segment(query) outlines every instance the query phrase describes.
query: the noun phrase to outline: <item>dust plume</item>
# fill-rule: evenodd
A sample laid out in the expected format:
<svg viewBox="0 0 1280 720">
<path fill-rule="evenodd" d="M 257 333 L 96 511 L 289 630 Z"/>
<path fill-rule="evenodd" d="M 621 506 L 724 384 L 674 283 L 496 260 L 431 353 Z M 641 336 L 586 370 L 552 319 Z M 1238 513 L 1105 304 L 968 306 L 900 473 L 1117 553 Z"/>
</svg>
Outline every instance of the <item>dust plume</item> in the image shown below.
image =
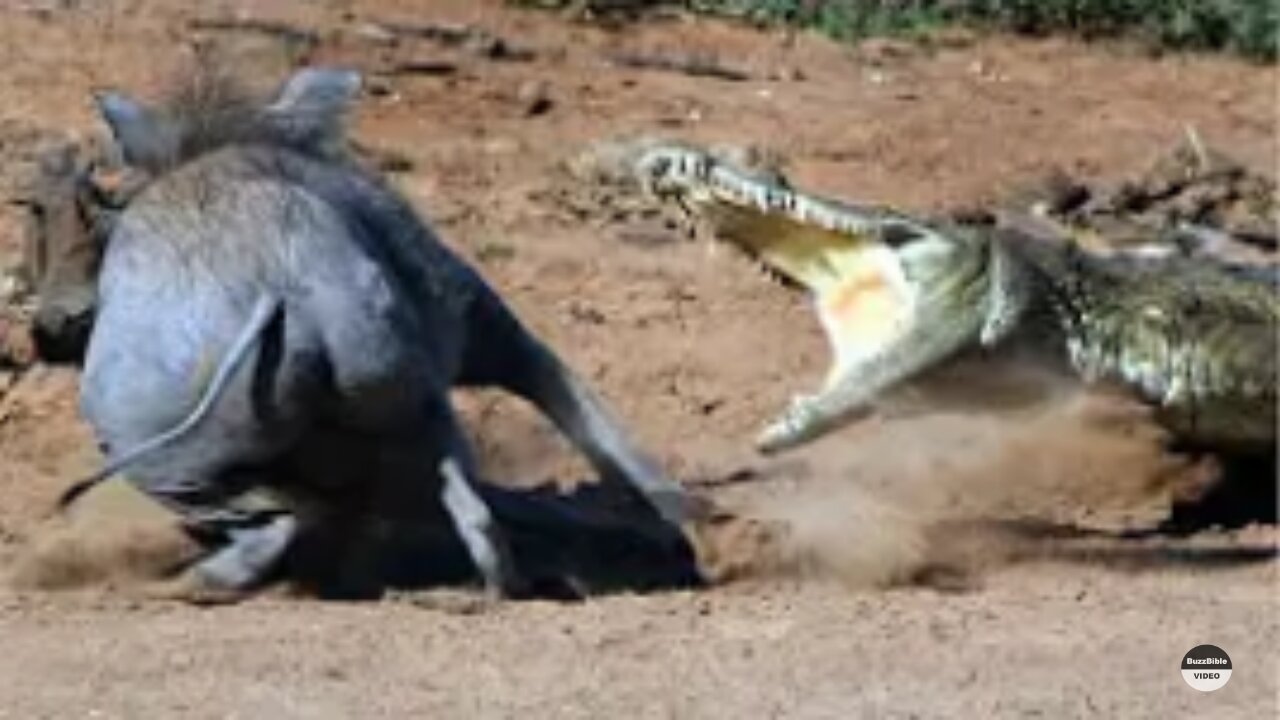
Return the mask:
<svg viewBox="0 0 1280 720">
<path fill-rule="evenodd" d="M 970 583 L 980 575 L 1018 561 L 1054 556 L 1054 549 L 1084 538 L 1152 526 L 1168 514 L 1170 499 L 1185 485 L 1203 483 L 1212 469 L 1165 451 L 1163 434 L 1140 404 L 1106 392 L 1050 383 L 1037 395 L 1004 407 L 966 413 L 958 403 L 925 403 L 926 393 L 896 404 L 880 418 L 836 433 L 804 450 L 802 466 L 770 460 L 759 470 L 769 494 L 730 506 L 694 532 L 703 564 L 714 580 L 778 575 L 831 578 L 857 588 L 920 583 L 947 586 Z"/>
<path fill-rule="evenodd" d="M 81 498 L 66 518 L 52 518 L 36 528 L 17 549 L 11 565 L 0 582 L 16 589 L 66 590 L 105 585 L 119 587 L 159 580 L 196 554 L 197 547 L 176 525 L 170 516 L 122 481 L 112 480 L 102 484 Z"/>
</svg>

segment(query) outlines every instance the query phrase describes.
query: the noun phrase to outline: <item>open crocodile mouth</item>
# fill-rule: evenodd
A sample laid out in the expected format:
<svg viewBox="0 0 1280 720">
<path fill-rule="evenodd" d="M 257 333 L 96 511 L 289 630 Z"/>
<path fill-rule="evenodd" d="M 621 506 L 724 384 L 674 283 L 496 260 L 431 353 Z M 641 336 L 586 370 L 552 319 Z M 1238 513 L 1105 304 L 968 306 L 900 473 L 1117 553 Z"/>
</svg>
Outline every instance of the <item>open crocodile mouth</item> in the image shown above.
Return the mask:
<svg viewBox="0 0 1280 720">
<path fill-rule="evenodd" d="M 676 146 L 665 146 L 650 150 L 638 163 L 641 177 L 651 194 L 679 205 L 694 218 L 704 221 L 717 241 L 726 242 L 742 252 L 770 278 L 808 291 L 835 358 L 825 384 L 828 389 L 838 383 L 855 363 L 885 351 L 908 330 L 916 313 L 917 296 L 898 248 L 929 231 L 880 208 L 854 206 L 794 191 L 782 177 L 747 171 L 698 150 Z"/>
<path fill-rule="evenodd" d="M 922 224 L 886 209 L 851 205 L 795 191 L 781 178 L 744 170 L 704 151 L 668 144 L 647 150 L 636 163 L 637 177 L 651 195 L 678 205 L 710 227 L 715 238 L 735 246 L 772 275 L 808 290 L 832 350 L 834 360 L 821 389 L 815 395 L 797 396 L 784 414 L 766 428 L 756 445 L 766 452 L 797 445 L 835 428 L 866 408 L 876 393 L 940 359 L 977 334 L 969 319 L 939 331 L 933 320 L 941 308 L 970 290 L 949 281 L 924 283 L 916 274 L 939 272 L 946 278 L 961 275 L 950 268 L 958 242 Z"/>
<path fill-rule="evenodd" d="M 885 350 L 911 325 L 917 299 L 902 262 L 893 249 L 877 241 L 872 234 L 856 234 L 803 224 L 785 216 L 767 215 L 739 206 L 718 204 L 707 209 L 718 239 L 729 243 L 785 283 L 801 287 L 809 293 L 835 359 L 824 386 L 830 387 L 837 383 L 852 363 Z"/>
</svg>

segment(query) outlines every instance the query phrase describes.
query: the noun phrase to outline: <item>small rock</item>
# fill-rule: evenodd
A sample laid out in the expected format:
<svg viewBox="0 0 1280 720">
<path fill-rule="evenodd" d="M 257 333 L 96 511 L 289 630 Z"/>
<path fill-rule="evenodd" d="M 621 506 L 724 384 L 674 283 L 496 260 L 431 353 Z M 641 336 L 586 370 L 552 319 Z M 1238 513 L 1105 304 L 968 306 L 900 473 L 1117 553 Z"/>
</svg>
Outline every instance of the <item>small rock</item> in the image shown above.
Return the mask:
<svg viewBox="0 0 1280 720">
<path fill-rule="evenodd" d="M 517 91 L 517 98 L 522 107 L 526 117 L 533 117 L 547 113 L 553 108 L 554 103 L 550 96 L 549 87 L 546 82 L 537 80 L 523 82 Z"/>
<path fill-rule="evenodd" d="M 372 76 L 367 79 L 365 90 L 369 96 L 377 98 L 395 98 L 397 95 L 393 84 L 387 77 Z"/>
<path fill-rule="evenodd" d="M 501 38 L 484 32 L 470 32 L 463 44 L 464 48 L 469 52 L 478 56 L 490 59 L 501 59 L 509 52 L 508 44 Z"/>
<path fill-rule="evenodd" d="M 520 48 L 514 47 L 501 37 L 482 32 L 476 32 L 471 35 L 464 44 L 466 50 L 484 59 L 517 62 L 528 62 L 536 58 L 535 52 L 527 48 Z"/>
</svg>

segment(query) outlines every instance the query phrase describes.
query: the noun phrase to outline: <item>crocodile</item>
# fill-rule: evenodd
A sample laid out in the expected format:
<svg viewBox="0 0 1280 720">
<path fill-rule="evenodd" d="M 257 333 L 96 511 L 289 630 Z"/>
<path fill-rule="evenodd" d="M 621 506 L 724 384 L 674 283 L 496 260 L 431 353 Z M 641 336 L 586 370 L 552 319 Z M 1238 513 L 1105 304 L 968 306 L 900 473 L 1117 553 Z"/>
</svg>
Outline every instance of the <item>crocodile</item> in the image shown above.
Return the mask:
<svg viewBox="0 0 1280 720">
<path fill-rule="evenodd" d="M 835 358 L 818 392 L 795 396 L 782 414 L 763 429 L 755 446 L 769 454 L 810 442 L 868 412 L 876 397 L 969 349 L 995 347 L 1015 335 L 1037 337 L 1088 382 L 1113 382 L 1125 387 L 1154 408 L 1156 419 L 1185 447 L 1226 452 L 1273 452 L 1276 440 L 1276 339 L 1280 321 L 1280 298 L 1273 270 L 1170 255 L 1088 252 L 1041 217 L 1003 212 L 996 223 L 980 224 L 949 218 L 917 217 L 881 206 L 850 203 L 797 190 L 782 174 L 743 166 L 724 153 L 666 141 L 639 144 L 626 157 L 626 169 L 647 196 L 678 208 L 781 279 L 808 291 Z"/>
</svg>

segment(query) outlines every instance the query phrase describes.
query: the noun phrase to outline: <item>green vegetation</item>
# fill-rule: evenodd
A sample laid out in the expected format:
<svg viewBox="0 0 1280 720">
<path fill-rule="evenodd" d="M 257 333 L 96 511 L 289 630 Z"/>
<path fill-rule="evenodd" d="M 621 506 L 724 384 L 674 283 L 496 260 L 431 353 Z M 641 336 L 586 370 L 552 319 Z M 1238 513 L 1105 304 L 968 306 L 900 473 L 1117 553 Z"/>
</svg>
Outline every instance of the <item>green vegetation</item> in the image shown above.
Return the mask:
<svg viewBox="0 0 1280 720">
<path fill-rule="evenodd" d="M 813 29 L 839 40 L 854 40 L 873 36 L 915 34 L 941 25 L 947 18 L 941 4 L 933 0 L 840 0 L 821 2 L 801 0 L 691 0 L 684 4 L 696 12 L 737 17 L 754 22 L 785 24 Z"/>
<path fill-rule="evenodd" d="M 602 12 L 648 6 L 684 7 L 696 12 L 734 17 L 753 22 L 809 28 L 841 40 L 854 40 L 871 36 L 917 34 L 947 24 L 962 24 L 1032 34 L 1067 33 L 1087 38 L 1134 38 L 1162 48 L 1224 51 L 1267 62 L 1275 62 L 1280 51 L 1280 0 L 697 0 L 640 2 L 613 0 L 556 2 L 552 0 L 526 0 L 523 4 L 545 6 L 572 6 Z"/>
</svg>

